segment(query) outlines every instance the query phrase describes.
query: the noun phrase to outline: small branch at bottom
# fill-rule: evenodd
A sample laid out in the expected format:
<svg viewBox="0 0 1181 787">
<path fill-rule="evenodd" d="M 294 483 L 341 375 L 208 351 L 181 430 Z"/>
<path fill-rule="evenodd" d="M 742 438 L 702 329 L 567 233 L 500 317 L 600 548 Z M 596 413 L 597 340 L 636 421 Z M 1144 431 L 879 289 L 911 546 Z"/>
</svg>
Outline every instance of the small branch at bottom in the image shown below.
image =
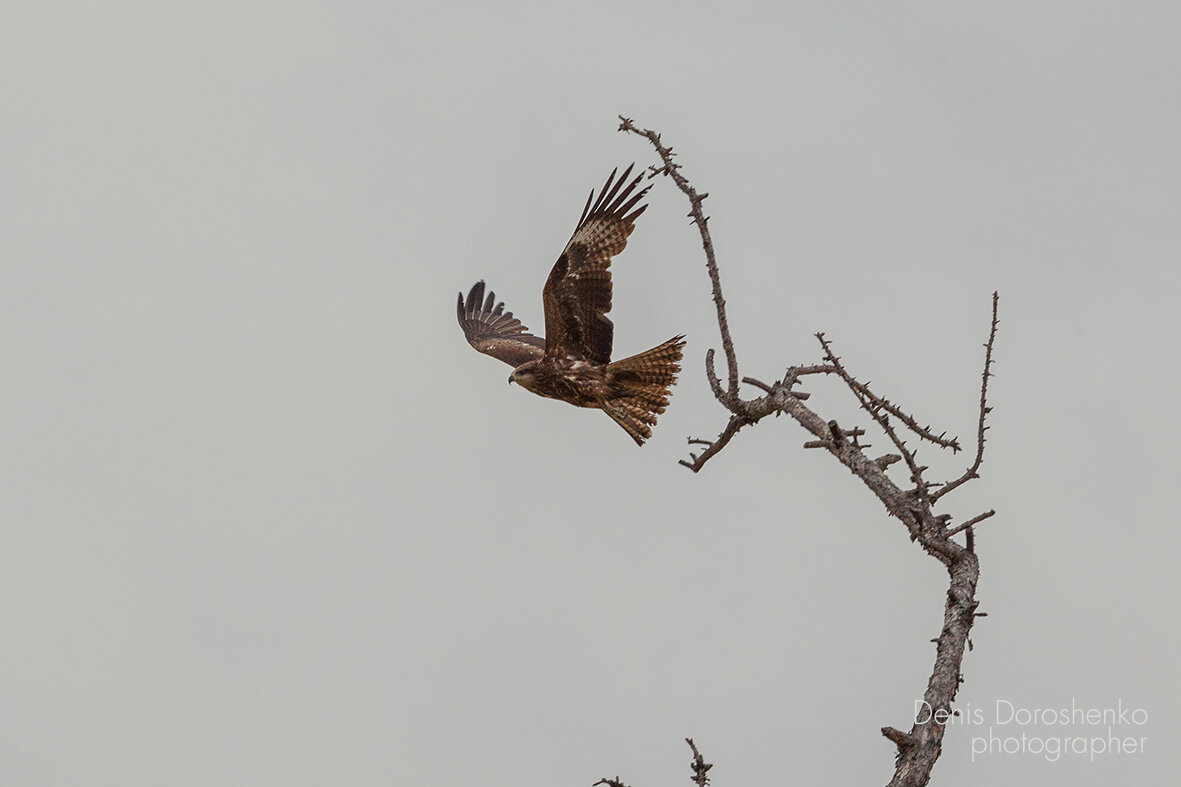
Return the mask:
<svg viewBox="0 0 1181 787">
<path fill-rule="evenodd" d="M 690 765 L 694 774 L 692 781 L 699 787 L 705 787 L 709 782 L 708 772 L 713 766 L 713 764 L 705 762 L 703 757 L 698 750 L 692 738 L 685 738 L 686 741 L 691 748 L 694 758 Z"/>
</svg>

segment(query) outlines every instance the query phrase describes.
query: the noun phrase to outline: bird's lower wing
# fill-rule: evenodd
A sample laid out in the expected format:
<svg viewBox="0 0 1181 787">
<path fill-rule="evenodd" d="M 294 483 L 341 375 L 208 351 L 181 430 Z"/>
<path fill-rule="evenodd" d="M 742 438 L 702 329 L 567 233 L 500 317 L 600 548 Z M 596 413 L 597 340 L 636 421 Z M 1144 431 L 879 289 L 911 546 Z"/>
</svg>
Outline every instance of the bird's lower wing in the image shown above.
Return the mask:
<svg viewBox="0 0 1181 787">
<path fill-rule="evenodd" d="M 527 328 L 509 312 L 504 311 L 504 302 L 497 303 L 493 292 L 489 291 L 485 299 L 485 283 L 481 280 L 472 287 L 466 299 L 460 292 L 457 304 L 457 314 L 459 323 L 469 344 L 478 351 L 503 361 L 514 368 L 529 361 L 541 358 L 544 354 L 545 340 L 527 332 Z"/>
</svg>

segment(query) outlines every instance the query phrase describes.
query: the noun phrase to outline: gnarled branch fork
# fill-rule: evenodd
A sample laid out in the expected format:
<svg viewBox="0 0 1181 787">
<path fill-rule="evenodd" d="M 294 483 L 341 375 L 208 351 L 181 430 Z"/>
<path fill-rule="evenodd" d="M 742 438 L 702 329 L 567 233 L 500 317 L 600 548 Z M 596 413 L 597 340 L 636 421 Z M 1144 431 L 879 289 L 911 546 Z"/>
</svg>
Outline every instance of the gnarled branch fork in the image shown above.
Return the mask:
<svg viewBox="0 0 1181 787">
<path fill-rule="evenodd" d="M 997 324 L 998 294 L 993 292 L 991 325 L 985 350 L 974 461 L 961 476 L 944 483 L 927 480 L 915 451 L 904 438 L 908 436 L 957 453 L 961 447 L 957 439 L 936 432 L 857 379 L 849 371 L 824 334 L 816 334 L 824 356 L 819 363 L 789 366 L 780 380 L 770 383 L 739 375 L 737 358 L 729 328 L 714 247 L 702 205 L 707 194 L 697 192 L 674 161 L 675 153 L 656 132 L 638 127 L 632 120 L 621 116 L 619 130 L 647 138 L 661 159 L 661 165 L 650 167 L 650 177 L 669 176 L 690 201 L 690 215 L 701 236 L 727 367 L 725 384 L 714 371 L 715 351 L 706 352 L 706 377 L 717 401 L 729 412 L 728 422 L 714 440 L 690 439 L 690 444 L 705 447 L 680 463 L 697 473 L 726 447 L 741 429 L 771 415 L 787 414 L 815 437 L 805 447 L 825 449 L 857 476 L 905 527 L 911 539 L 946 566 L 950 579 L 933 670 L 923 697 L 931 714 L 949 713 L 962 679 L 960 670 L 972 625 L 980 614 L 975 596 L 979 573 L 974 527 L 995 513 L 992 509 L 953 527 L 950 515 L 934 513 L 935 504 L 953 490 L 978 477 L 983 458 L 988 407 L 987 396 Z M 846 427 L 824 418 L 804 403 L 810 395 L 795 388 L 805 376 L 832 375 L 843 381 L 862 409 L 893 445 L 893 452 L 871 457 L 859 439 L 866 432 L 860 427 Z M 920 787 L 927 784 L 941 748 L 945 725 L 917 718 L 907 733 L 887 726 L 880 730 L 897 747 L 896 768 L 890 787 Z M 908 480 L 899 484 L 888 475 L 889 468 L 900 461 L 908 470 Z M 754 398 L 743 398 L 738 391 L 742 382 L 762 392 Z M 964 531 L 963 545 L 951 538 Z"/>
</svg>

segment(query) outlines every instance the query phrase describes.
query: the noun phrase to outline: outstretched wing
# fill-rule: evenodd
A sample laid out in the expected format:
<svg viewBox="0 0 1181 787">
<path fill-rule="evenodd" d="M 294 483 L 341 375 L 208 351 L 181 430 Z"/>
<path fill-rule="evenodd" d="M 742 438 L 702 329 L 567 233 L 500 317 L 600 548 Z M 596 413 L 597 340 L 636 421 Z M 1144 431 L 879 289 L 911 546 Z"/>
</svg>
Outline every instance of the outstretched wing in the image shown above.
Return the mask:
<svg viewBox="0 0 1181 787">
<path fill-rule="evenodd" d="M 624 249 L 637 217 L 645 211 L 647 205 L 635 206 L 651 187 L 635 191 L 643 175 L 638 176 L 623 188 L 633 168 L 634 163 L 616 180 L 617 169 L 613 171 L 596 199 L 592 191 L 573 235 L 552 269 L 543 290 L 546 334 L 545 356 L 593 360 L 604 364 L 610 361 L 613 338 L 613 323 L 605 316 L 612 306 L 611 258 Z"/>
<path fill-rule="evenodd" d="M 485 284 L 482 279 L 472 287 L 466 299 L 460 292 L 457 305 L 458 320 L 467 340 L 476 350 L 505 362 L 514 367 L 543 356 L 545 343 L 543 338 L 529 334 L 526 327 L 509 312 L 504 311 L 504 302 L 496 303 L 494 293 L 489 291 L 485 300 Z"/>
</svg>

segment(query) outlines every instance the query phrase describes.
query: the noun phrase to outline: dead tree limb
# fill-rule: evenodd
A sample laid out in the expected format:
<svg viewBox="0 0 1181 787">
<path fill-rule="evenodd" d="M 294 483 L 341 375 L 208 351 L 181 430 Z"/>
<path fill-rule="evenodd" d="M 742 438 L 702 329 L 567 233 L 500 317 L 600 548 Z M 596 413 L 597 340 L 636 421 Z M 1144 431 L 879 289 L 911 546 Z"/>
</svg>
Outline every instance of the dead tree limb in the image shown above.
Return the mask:
<svg viewBox="0 0 1181 787">
<path fill-rule="evenodd" d="M 932 510 L 944 496 L 977 477 L 983 460 L 987 414 L 991 411 L 987 398 L 998 319 L 998 294 L 993 292 L 991 322 L 985 353 L 979 404 L 976 454 L 973 462 L 962 475 L 948 482 L 929 481 L 907 436 L 958 453 L 959 441 L 921 422 L 853 376 L 824 333 L 817 334 L 824 357 L 819 363 L 788 366 L 782 378 L 769 384 L 754 378 L 740 377 L 736 353 L 729 329 L 714 246 L 702 205 L 708 195 L 697 191 L 681 171 L 671 147 L 664 144 L 659 134 L 621 116 L 619 130 L 647 138 L 659 156 L 662 164 L 650 167 L 650 177 L 669 176 L 690 203 L 690 215 L 701 236 L 727 368 L 725 387 L 714 370 L 715 350 L 706 352 L 705 374 L 716 399 L 730 413 L 726 424 L 715 440 L 690 439 L 690 444 L 705 447 L 680 463 L 697 473 L 729 444 L 740 430 L 770 415 L 787 414 L 815 437 L 804 446 L 825 449 L 852 472 L 905 527 L 910 538 L 945 566 L 949 576 L 942 628 L 938 637 L 935 661 L 924 695 L 925 709 L 907 732 L 883 726 L 880 733 L 896 745 L 896 768 L 890 787 L 921 787 L 929 782 L 931 771 L 940 754 L 945 727 L 934 719 L 947 719 L 962 679 L 961 666 L 973 624 L 978 616 L 976 590 L 979 574 L 974 527 L 996 513 L 991 510 L 950 528 L 951 516 Z M 893 445 L 894 452 L 871 458 L 859 438 L 866 432 L 859 427 L 846 427 L 823 417 L 804 403 L 810 395 L 795 389 L 801 378 L 812 375 L 834 376 L 842 380 L 864 411 Z M 908 470 L 908 480 L 899 483 L 888 475 L 889 467 L 902 461 Z M 695 782 L 705 784 L 704 762 L 690 740 L 695 757 Z M 747 399 L 739 395 L 740 381 L 760 390 L 762 395 Z M 951 539 L 964 531 L 964 545 Z"/>
</svg>

